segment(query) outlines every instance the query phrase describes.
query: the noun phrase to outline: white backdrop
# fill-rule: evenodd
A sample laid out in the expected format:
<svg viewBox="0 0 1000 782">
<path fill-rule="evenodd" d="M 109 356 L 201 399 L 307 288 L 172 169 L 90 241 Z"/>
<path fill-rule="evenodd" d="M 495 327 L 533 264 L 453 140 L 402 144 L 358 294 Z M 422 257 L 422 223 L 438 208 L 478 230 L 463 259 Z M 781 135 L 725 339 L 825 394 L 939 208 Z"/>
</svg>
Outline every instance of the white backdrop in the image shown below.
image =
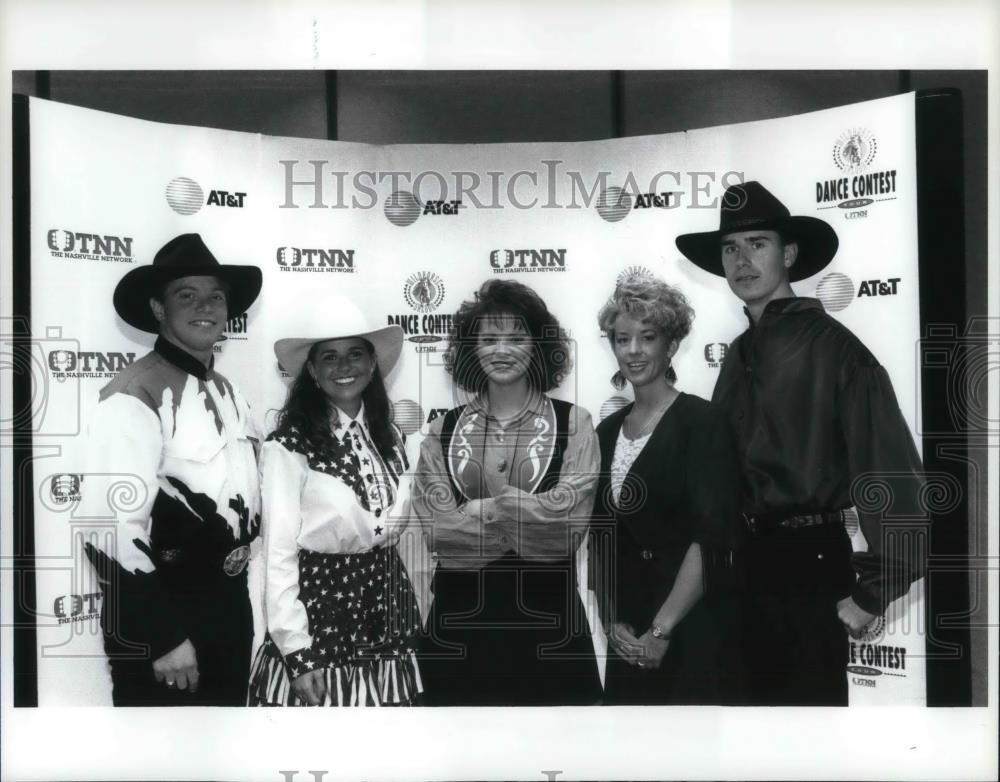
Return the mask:
<svg viewBox="0 0 1000 782">
<path fill-rule="evenodd" d="M 827 270 L 795 286 L 798 295 L 817 295 L 886 365 L 911 430 L 918 431 L 917 346 L 919 331 L 913 94 L 786 118 L 663 135 L 578 143 L 380 146 L 274 137 L 153 123 L 32 99 L 31 108 L 32 328 L 46 381 L 35 393 L 35 522 L 38 575 L 39 702 L 43 705 L 110 704 L 110 683 L 99 637 L 100 594 L 79 545 L 80 534 L 94 534 L 95 523 L 74 513 L 86 467 L 83 460 L 86 425 L 100 389 L 123 365 L 149 351 L 153 339 L 121 323 L 110 304 L 114 285 L 130 267 L 150 262 L 157 249 L 178 233 L 199 232 L 221 262 L 257 264 L 264 270 L 264 292 L 245 317 L 235 316 L 217 353 L 217 367 L 242 389 L 265 431 L 286 390 L 271 349 L 289 315 L 309 301 L 333 294 L 351 296 L 380 322 L 401 322 L 410 333 L 400 364 L 388 381 L 397 416 L 415 452 L 427 419 L 455 402 L 441 365 L 449 314 L 488 277 L 502 276 L 532 285 L 575 339 L 575 370 L 556 394 L 589 408 L 597 421 L 627 399 L 608 383 L 615 366 L 595 316 L 623 270 L 642 266 L 681 288 L 697 312 L 694 328 L 674 359 L 682 390 L 710 398 L 725 346 L 747 326 L 739 304 L 723 281 L 686 262 L 673 245 L 678 233 L 717 228 L 721 191 L 737 180 L 759 179 L 795 213 L 823 217 L 839 232 L 841 250 Z M 922 583 L 890 609 L 884 629 L 853 645 L 851 703 L 923 704 L 924 696 Z M 833 181 L 847 188 L 827 198 L 822 185 Z"/>
</svg>

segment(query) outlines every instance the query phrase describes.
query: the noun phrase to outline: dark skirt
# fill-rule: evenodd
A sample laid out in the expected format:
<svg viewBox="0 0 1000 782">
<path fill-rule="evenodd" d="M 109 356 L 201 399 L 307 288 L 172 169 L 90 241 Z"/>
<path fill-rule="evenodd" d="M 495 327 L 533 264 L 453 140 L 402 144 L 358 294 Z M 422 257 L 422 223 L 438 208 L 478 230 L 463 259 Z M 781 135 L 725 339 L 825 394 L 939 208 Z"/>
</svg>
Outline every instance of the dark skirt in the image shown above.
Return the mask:
<svg viewBox="0 0 1000 782">
<path fill-rule="evenodd" d="M 658 668 L 640 668 L 631 665 L 609 647 L 605 679 L 605 705 L 739 705 L 743 699 L 743 663 L 740 658 L 739 637 L 735 604 L 732 600 L 723 600 L 717 595 L 712 598 L 703 597 L 673 632 L 670 645 Z M 647 628 L 636 628 L 637 633 L 642 634 Z"/>
<path fill-rule="evenodd" d="M 326 688 L 325 706 L 362 706 L 405 705 L 411 703 L 423 689 L 415 652 L 415 639 L 421 623 L 412 587 L 394 546 L 351 555 L 324 554 L 303 550 L 299 552 L 299 598 L 306 608 L 313 645 L 286 661 L 268 633 L 253 663 L 250 681 L 249 704 L 267 706 L 304 705 L 291 688 L 291 679 L 307 670 L 323 669 Z"/>
<path fill-rule="evenodd" d="M 590 629 L 577 590 L 573 561 L 533 562 L 509 555 L 480 570 L 437 570 L 433 582 L 434 600 L 427 632 L 421 645 L 420 663 L 425 689 L 425 704 L 441 706 L 504 706 L 589 705 L 600 702 L 601 688 Z"/>
</svg>

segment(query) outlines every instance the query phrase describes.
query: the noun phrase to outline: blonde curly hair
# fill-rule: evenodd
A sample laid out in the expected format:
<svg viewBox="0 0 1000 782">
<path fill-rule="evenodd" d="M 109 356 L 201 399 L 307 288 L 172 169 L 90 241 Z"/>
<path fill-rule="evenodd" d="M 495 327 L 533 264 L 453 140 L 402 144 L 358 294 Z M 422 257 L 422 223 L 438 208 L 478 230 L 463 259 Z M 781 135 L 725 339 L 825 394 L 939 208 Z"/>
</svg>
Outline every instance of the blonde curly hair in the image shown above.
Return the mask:
<svg viewBox="0 0 1000 782">
<path fill-rule="evenodd" d="M 599 326 L 612 344 L 614 340 L 614 324 L 619 315 L 623 313 L 656 326 L 670 344 L 675 341 L 679 343 L 690 333 L 695 314 L 693 309 L 679 289 L 668 284 L 664 280 L 649 272 L 644 271 L 629 274 L 620 279 L 612 295 L 600 310 L 597 318 Z M 677 380 L 671 368 L 671 380 Z"/>
</svg>

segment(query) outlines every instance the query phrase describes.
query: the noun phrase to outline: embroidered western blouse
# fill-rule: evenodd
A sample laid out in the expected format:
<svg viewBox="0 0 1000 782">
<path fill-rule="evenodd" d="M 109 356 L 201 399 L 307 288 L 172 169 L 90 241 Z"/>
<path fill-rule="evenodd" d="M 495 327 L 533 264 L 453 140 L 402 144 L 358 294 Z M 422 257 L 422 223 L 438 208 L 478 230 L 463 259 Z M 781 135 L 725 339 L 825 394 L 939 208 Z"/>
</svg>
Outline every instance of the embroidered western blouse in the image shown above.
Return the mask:
<svg viewBox="0 0 1000 782">
<path fill-rule="evenodd" d="M 503 426 L 487 412 L 484 402 L 476 399 L 460 413 L 446 454 L 442 449 L 441 435 L 444 416 L 434 420 L 422 444 L 413 490 L 413 513 L 420 518 L 429 537 L 428 547 L 437 554 L 438 566 L 446 568 L 481 567 L 511 551 L 523 558 L 549 560 L 572 557 L 588 526 L 600 464 L 599 446 L 589 412 L 577 406 L 571 407 L 565 452 L 558 482 L 549 491 L 537 491 L 554 457 L 557 438 L 555 409 L 550 398 L 537 394 L 520 418 Z M 482 516 L 469 516 L 463 511 L 469 500 L 481 500 Z"/>
</svg>

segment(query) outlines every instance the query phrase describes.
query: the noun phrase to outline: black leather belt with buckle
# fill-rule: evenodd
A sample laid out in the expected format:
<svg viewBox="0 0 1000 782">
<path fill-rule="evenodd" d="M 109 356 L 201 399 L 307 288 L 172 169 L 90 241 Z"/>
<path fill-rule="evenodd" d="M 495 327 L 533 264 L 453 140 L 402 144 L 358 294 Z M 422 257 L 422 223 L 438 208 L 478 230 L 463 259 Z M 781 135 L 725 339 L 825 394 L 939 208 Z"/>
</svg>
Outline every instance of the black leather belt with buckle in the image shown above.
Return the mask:
<svg viewBox="0 0 1000 782">
<path fill-rule="evenodd" d="M 196 570 L 210 569 L 216 565 L 212 563 L 220 563 L 222 571 L 228 576 L 233 577 L 238 576 L 247 566 L 250 556 L 250 545 L 242 545 L 234 548 L 222 557 L 213 558 L 204 556 L 197 552 L 177 548 L 169 549 L 161 549 L 156 552 L 157 564 L 169 567 L 174 566 L 187 570 L 193 567 Z"/>
<path fill-rule="evenodd" d="M 843 523 L 843 511 L 827 512 L 778 517 L 774 516 L 754 516 L 743 514 L 744 518 L 751 533 L 755 536 L 760 536 L 780 530 L 789 530 L 831 524 Z"/>
</svg>

